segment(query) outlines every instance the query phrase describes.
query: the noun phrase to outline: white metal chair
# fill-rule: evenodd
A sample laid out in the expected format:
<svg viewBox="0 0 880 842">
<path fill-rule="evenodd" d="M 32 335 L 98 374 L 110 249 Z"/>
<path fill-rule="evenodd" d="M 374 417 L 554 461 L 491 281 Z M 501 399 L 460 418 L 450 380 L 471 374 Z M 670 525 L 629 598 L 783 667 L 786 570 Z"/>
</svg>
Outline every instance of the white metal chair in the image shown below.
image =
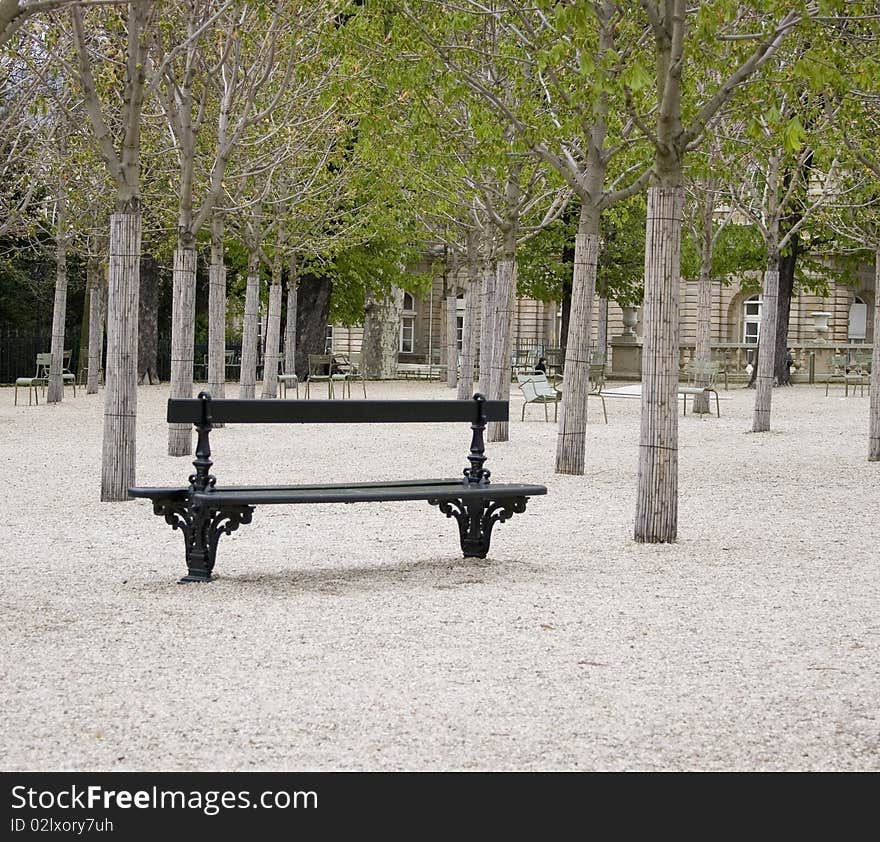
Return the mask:
<svg viewBox="0 0 880 842">
<path fill-rule="evenodd" d="M 707 402 L 707 413 L 710 413 L 709 395 L 714 393 L 716 404 L 716 416 L 720 418 L 720 405 L 716 382 L 720 367 L 719 362 L 714 360 L 707 361 L 703 360 L 690 360 L 685 367 L 688 380 L 687 385 L 678 385 L 678 395 L 683 399 L 683 414 L 686 415 L 687 399 L 691 395 L 694 405 L 698 396 L 704 396 Z"/>
<path fill-rule="evenodd" d="M 554 407 L 554 423 L 558 419 L 558 404 L 561 396 L 559 392 L 551 386 L 543 372 L 536 372 L 529 374 L 517 374 L 517 379 L 524 398 L 521 420 L 524 420 L 524 414 L 527 405 L 534 403 L 544 405 L 545 422 L 549 420 L 547 405 L 552 403 Z"/>
</svg>

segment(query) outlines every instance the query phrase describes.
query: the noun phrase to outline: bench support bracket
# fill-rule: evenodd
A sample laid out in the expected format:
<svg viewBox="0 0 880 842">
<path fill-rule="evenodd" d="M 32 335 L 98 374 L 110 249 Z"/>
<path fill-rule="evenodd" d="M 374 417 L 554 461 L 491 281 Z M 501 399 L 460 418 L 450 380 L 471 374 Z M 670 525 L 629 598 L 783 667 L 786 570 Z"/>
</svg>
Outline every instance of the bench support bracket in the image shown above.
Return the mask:
<svg viewBox="0 0 880 842">
<path fill-rule="evenodd" d="M 188 572 L 179 583 L 206 582 L 211 580 L 219 538 L 224 534 L 230 534 L 241 525 L 251 523 L 254 506 L 246 505 L 224 506 L 220 508 L 209 508 L 193 504 L 191 500 L 170 497 L 153 499 L 154 513 L 164 517 L 165 521 L 175 529 L 180 529 L 183 534 Z"/>
<path fill-rule="evenodd" d="M 503 522 L 516 513 L 521 513 L 525 511 L 528 497 L 518 497 L 497 501 L 481 498 L 464 500 L 460 499 L 429 500 L 430 505 L 436 505 L 448 518 L 455 517 L 458 522 L 462 552 L 465 558 L 485 558 L 489 552 L 492 528 L 496 522 Z"/>
</svg>

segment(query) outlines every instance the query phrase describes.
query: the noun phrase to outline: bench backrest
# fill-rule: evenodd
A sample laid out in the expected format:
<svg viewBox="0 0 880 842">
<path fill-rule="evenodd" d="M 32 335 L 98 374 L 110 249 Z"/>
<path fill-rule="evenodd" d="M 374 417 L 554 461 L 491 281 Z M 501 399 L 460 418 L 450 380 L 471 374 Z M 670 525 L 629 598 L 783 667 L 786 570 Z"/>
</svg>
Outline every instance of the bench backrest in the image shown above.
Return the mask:
<svg viewBox="0 0 880 842">
<path fill-rule="evenodd" d="M 202 392 L 208 398 L 184 399 L 168 399 L 167 419 L 168 423 L 191 423 L 195 424 L 232 423 L 424 423 L 457 421 L 479 423 L 481 413 L 483 421 L 508 421 L 509 405 L 507 401 L 467 400 L 282 400 L 275 401 L 255 400 L 211 399 L 209 394 Z"/>
</svg>

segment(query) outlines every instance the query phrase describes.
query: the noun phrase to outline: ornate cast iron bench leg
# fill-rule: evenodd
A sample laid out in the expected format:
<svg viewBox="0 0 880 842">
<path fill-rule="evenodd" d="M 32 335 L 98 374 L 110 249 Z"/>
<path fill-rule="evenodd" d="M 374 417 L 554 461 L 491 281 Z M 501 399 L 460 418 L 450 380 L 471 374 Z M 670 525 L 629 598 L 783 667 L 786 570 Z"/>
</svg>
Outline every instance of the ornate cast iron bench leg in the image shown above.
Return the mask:
<svg viewBox="0 0 880 842">
<path fill-rule="evenodd" d="M 508 497 L 502 500 L 493 500 L 490 479 L 491 472 L 483 467 L 485 462 L 484 433 L 486 426 L 486 419 L 483 409 L 484 397 L 478 393 L 475 397 L 477 408 L 477 417 L 471 426 L 472 440 L 468 460 L 471 466 L 463 471 L 465 487 L 471 488 L 478 487 L 485 496 L 462 498 L 429 499 L 429 505 L 436 505 L 448 517 L 455 517 L 458 522 L 462 550 L 465 557 L 485 558 L 489 551 L 492 529 L 495 523 L 505 521 L 515 513 L 525 512 L 527 497 Z"/>
<path fill-rule="evenodd" d="M 464 501 L 460 499 L 430 500 L 430 505 L 436 505 L 448 518 L 455 517 L 459 527 L 461 548 L 465 558 L 485 558 L 489 551 L 493 526 L 498 522 L 503 522 L 511 517 L 515 513 L 525 512 L 527 497 L 518 497 L 499 501 L 476 499 Z"/>
<path fill-rule="evenodd" d="M 153 501 L 155 514 L 162 516 L 175 529 L 180 529 L 184 537 L 187 575 L 180 579 L 180 583 L 201 582 L 211 581 L 219 538 L 224 534 L 230 534 L 240 526 L 251 522 L 254 505 L 227 506 L 217 509 L 207 508 L 174 498 L 158 498 Z"/>
<path fill-rule="evenodd" d="M 212 426 L 209 405 L 210 396 L 205 391 L 198 396 L 202 401 L 202 420 L 195 425 L 198 437 L 193 465 L 197 471 L 189 477 L 190 488 L 188 493 L 154 498 L 154 513 L 164 517 L 166 522 L 183 533 L 188 574 L 181 579 L 179 583 L 202 582 L 211 581 L 219 539 L 222 534 L 230 534 L 240 526 L 251 522 L 254 505 L 207 505 L 202 501 L 196 501 L 192 496 L 194 492 L 204 492 L 212 488 L 217 480 L 209 473 L 212 466 L 209 436 Z"/>
</svg>

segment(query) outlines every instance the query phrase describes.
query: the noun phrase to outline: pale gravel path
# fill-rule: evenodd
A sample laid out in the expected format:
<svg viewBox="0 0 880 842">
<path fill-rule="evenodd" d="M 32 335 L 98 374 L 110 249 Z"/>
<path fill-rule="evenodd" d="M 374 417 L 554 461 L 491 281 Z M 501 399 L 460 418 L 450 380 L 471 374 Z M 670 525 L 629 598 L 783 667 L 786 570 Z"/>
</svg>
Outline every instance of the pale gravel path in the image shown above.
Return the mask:
<svg viewBox="0 0 880 842">
<path fill-rule="evenodd" d="M 0 546 L 3 631 L 0 646 L 0 749 L 3 769 L 853 769 L 880 770 L 880 572 L 877 555 L 880 465 L 865 461 L 868 398 L 823 397 L 821 386 L 775 391 L 772 434 L 749 435 L 753 392 L 730 390 L 721 419 L 680 418 L 681 490 L 678 545 L 638 546 L 632 540 L 639 401 L 608 400 L 610 423 L 590 425 L 587 477 L 554 476 L 555 428 L 534 408 L 529 421 L 511 423 L 512 442 L 487 447 L 495 480 L 545 482 L 550 493 L 497 530 L 488 562 L 462 561 L 453 523 L 423 503 L 258 508 L 254 524 L 221 541 L 217 581 L 204 587 L 174 584 L 184 570 L 182 540 L 142 501 L 110 505 L 97 502 L 101 437 L 101 399 L 83 394 L 56 407 L 12 407 L 12 389 L 0 389 Z M 236 426 L 214 433 L 215 471 L 222 482 L 286 482 L 455 475 L 465 466 L 469 428 Z M 164 386 L 140 389 L 138 482 L 176 485 L 188 474 L 189 461 L 165 456 Z M 370 384 L 371 397 L 449 397 L 438 384 Z"/>
</svg>

